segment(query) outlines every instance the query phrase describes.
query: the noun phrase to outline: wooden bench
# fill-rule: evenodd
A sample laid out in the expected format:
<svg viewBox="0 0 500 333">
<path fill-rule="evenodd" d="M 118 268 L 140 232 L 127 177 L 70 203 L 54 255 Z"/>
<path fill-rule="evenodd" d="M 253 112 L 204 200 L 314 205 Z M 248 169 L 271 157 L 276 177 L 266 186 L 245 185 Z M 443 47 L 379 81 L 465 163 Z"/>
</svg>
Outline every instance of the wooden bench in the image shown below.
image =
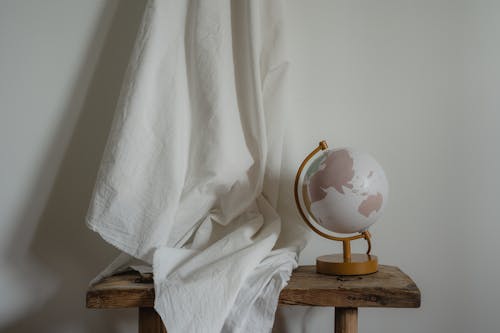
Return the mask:
<svg viewBox="0 0 500 333">
<path fill-rule="evenodd" d="M 328 306 L 335 307 L 335 333 L 357 333 L 357 308 L 362 307 L 418 308 L 420 304 L 420 291 L 410 277 L 405 274 L 397 267 L 380 265 L 379 271 L 373 274 L 361 276 L 332 276 L 317 274 L 314 266 L 302 266 L 295 270 L 287 286 L 281 293 L 279 299 L 280 304 L 293 305 L 320 306 Z M 86 297 L 86 307 L 94 309 L 127 308 L 135 307 L 139 308 L 139 333 L 167 332 L 159 316 L 153 308 L 154 302 L 154 288 L 151 274 L 141 275 L 133 270 L 106 278 L 89 288 Z"/>
</svg>

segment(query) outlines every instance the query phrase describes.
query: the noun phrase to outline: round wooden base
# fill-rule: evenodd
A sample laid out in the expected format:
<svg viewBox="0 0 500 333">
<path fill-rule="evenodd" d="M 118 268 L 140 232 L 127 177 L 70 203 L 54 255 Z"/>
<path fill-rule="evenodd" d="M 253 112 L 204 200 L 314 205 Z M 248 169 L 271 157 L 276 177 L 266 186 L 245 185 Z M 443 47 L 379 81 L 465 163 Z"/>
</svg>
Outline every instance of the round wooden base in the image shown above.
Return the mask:
<svg viewBox="0 0 500 333">
<path fill-rule="evenodd" d="M 352 254 L 349 262 L 344 262 L 343 254 L 335 254 L 333 255 L 327 255 L 321 256 L 316 259 L 316 269 L 317 273 L 332 275 L 362 275 L 374 273 L 378 270 L 378 260 L 376 256 L 364 254 Z"/>
</svg>

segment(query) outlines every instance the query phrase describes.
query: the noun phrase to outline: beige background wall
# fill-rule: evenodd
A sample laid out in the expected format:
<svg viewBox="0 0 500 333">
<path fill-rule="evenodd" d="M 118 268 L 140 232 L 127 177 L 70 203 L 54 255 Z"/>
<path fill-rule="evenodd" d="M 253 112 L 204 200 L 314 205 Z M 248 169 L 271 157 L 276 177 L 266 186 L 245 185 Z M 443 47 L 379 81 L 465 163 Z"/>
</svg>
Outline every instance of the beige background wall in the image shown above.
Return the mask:
<svg viewBox="0 0 500 333">
<path fill-rule="evenodd" d="M 500 293 L 496 280 L 500 273 L 497 263 L 500 214 L 496 208 L 500 192 L 500 93 L 500 1 L 415 1 L 309 1 L 289 0 L 287 6 L 289 56 L 292 64 L 289 86 L 290 104 L 283 167 L 281 210 L 286 224 L 299 222 L 291 198 L 292 177 L 299 162 L 321 139 L 327 139 L 331 146 L 349 146 L 372 153 L 384 167 L 390 182 L 390 203 L 383 218 L 373 227 L 374 249 L 382 263 L 397 265 L 414 277 L 423 292 L 422 308 L 417 310 L 391 309 L 364 309 L 360 311 L 360 332 L 498 332 L 500 328 L 498 301 Z M 134 311 L 92 311 L 83 309 L 85 285 L 117 252 L 84 227 L 84 216 L 122 78 L 144 1 L 54 0 L 4 0 L 0 4 L 0 332 L 135 332 Z M 332 309 L 285 308 L 278 315 L 282 332 L 329 332 L 333 322 Z M 340 250 L 339 246 L 312 235 L 300 263 L 312 263 L 317 255 Z"/>
</svg>

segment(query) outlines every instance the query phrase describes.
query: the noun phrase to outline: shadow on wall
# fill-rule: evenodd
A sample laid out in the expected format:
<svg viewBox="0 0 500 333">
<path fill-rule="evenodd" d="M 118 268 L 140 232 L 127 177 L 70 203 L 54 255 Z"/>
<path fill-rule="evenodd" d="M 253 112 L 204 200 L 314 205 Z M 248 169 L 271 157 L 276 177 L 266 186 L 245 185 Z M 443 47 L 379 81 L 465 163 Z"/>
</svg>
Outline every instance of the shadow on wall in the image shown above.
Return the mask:
<svg viewBox="0 0 500 333">
<path fill-rule="evenodd" d="M 98 168 L 109 130 L 122 82 L 145 5 L 145 1 L 128 0 L 119 2 L 117 6 L 106 6 L 104 16 L 115 13 L 99 57 L 83 104 L 77 103 L 88 80 L 89 65 L 81 69 L 76 87 L 66 109 L 65 118 L 76 112 L 79 116 L 56 177 L 45 208 L 38 221 L 31 211 L 33 202 L 39 202 L 39 194 L 46 183 L 44 176 L 54 164 L 53 156 L 60 154 L 64 146 L 61 142 L 63 135 L 68 129 L 68 124 L 62 123 L 54 136 L 52 148 L 46 155 L 45 167 L 40 169 L 38 181 L 32 192 L 30 202 L 26 205 L 24 215 L 20 218 L 9 256 L 11 265 L 26 275 L 26 289 L 23 296 L 38 306 L 28 312 L 18 314 L 8 326 L 2 328 L 2 332 L 120 332 L 119 322 L 127 322 L 124 317 L 135 319 L 135 313 L 126 310 L 100 311 L 85 309 L 85 291 L 90 280 L 117 254 L 117 250 L 108 245 L 96 234 L 86 228 L 84 221 Z M 26 256 L 22 240 L 26 238 L 35 227 L 36 231 Z M 28 273 L 40 271 L 46 271 L 50 279 Z M 102 18 L 96 34 L 104 33 Z M 88 57 L 95 56 L 96 46 L 92 45 Z M 39 267 L 29 268 L 31 256 Z M 75 106 L 83 105 L 82 110 L 75 110 Z M 103 40 L 97 34 L 93 41 Z M 38 222 L 38 226 L 31 225 Z"/>
</svg>

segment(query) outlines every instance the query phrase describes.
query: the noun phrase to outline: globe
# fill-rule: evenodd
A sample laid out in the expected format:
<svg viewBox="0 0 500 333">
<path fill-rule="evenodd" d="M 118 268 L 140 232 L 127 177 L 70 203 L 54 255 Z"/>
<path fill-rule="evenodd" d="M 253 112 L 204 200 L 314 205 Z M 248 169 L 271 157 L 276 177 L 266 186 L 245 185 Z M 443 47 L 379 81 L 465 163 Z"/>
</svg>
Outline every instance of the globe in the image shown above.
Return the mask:
<svg viewBox="0 0 500 333">
<path fill-rule="evenodd" d="M 323 150 L 320 155 L 312 161 L 305 174 L 302 189 L 303 202 L 309 214 L 315 222 L 330 231 L 338 233 L 352 233 L 365 231 L 381 216 L 387 203 L 388 195 L 388 183 L 384 171 L 374 158 L 368 154 L 355 151 L 348 148 Z"/>
</svg>

